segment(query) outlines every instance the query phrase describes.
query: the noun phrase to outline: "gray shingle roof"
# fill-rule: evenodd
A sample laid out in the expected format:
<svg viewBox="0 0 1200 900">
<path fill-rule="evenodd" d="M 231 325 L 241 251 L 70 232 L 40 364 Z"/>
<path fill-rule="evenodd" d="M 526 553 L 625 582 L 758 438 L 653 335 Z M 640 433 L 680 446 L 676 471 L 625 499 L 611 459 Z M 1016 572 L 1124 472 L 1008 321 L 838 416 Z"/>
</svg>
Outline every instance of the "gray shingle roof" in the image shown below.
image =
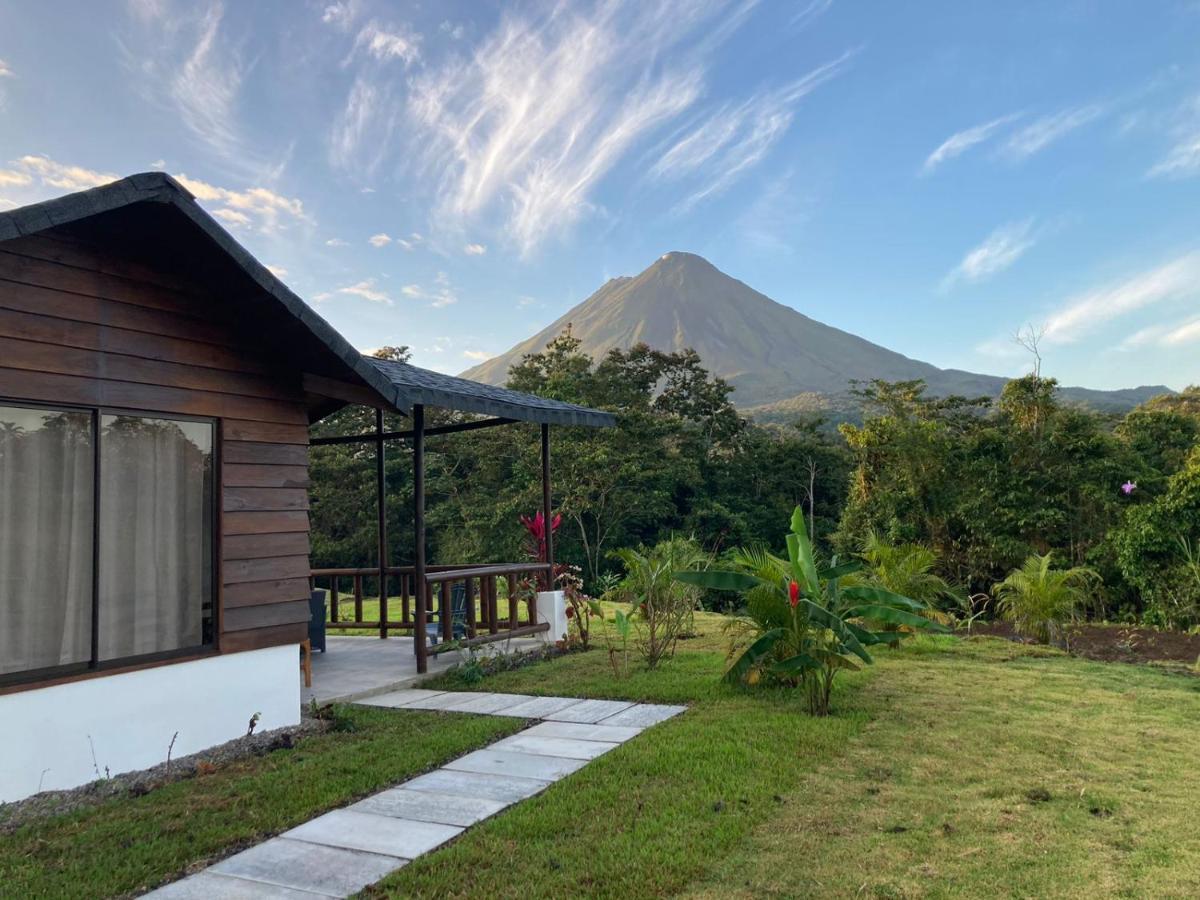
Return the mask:
<svg viewBox="0 0 1200 900">
<path fill-rule="evenodd" d="M 387 403 L 406 414 L 414 403 L 543 423 L 600 426 L 614 426 L 615 418 L 610 414 L 443 375 L 404 364 L 388 363 L 363 356 L 335 329 L 246 250 L 223 227 L 197 204 L 192 194 L 172 177 L 159 171 L 136 174 L 102 186 L 0 213 L 0 243 L 140 203 L 167 204 L 182 213 L 243 270 L 260 288 L 276 300 L 286 312 L 299 321 Z"/>
<path fill-rule="evenodd" d="M 408 363 L 364 357 L 367 361 L 385 376 L 410 402 L 540 423 L 600 427 L 616 425 L 613 414 L 569 403 L 540 397 L 419 368 Z"/>
</svg>

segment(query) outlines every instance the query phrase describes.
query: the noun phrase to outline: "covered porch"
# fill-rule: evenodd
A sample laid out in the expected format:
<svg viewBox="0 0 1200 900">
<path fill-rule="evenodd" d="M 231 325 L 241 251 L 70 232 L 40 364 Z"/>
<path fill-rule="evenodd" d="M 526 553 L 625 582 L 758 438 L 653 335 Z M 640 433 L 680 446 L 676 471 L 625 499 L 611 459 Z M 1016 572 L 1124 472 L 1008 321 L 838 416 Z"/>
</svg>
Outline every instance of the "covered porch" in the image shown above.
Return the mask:
<svg viewBox="0 0 1200 900">
<path fill-rule="evenodd" d="M 338 566 L 310 569 L 309 587 L 326 591 L 327 653 L 313 653 L 313 685 L 304 692 L 305 702 L 359 697 L 406 686 L 458 662 L 467 648 L 524 649 L 562 638 L 566 620 L 554 621 L 553 609 L 539 609 L 539 594 L 548 608 L 555 597 L 553 529 L 546 528 L 542 560 L 463 563 L 427 560 L 426 483 L 426 442 L 438 436 L 490 428 L 536 426 L 540 429 L 541 513 L 546 523 L 552 521 L 551 425 L 610 427 L 616 424 L 612 414 L 424 370 L 404 362 L 362 356 L 362 360 L 392 389 L 387 404 L 380 402 L 379 380 L 372 378 L 372 391 L 344 390 L 345 385 L 314 384 L 315 391 L 344 401 L 324 414 L 351 403 L 375 409 L 373 432 L 311 438 L 310 446 L 372 445 L 375 466 L 376 564 L 364 567 Z M 411 565 L 392 565 L 389 558 L 385 461 L 389 452 L 412 453 L 413 521 Z M 469 415 L 447 424 L 426 425 L 426 410 L 431 407 Z M 405 415 L 411 427 L 404 430 L 385 430 L 386 409 Z M 380 640 L 400 636 L 404 644 Z"/>
</svg>

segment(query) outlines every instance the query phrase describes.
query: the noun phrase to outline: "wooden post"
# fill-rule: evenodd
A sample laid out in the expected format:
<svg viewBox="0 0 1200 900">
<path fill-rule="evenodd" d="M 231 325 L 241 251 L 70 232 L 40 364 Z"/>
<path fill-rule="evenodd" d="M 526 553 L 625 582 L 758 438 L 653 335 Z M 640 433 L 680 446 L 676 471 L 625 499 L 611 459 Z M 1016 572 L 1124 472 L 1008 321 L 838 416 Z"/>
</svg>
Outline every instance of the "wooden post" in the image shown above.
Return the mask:
<svg viewBox="0 0 1200 900">
<path fill-rule="evenodd" d="M 545 590 L 550 591 L 554 590 L 554 575 L 553 570 L 554 562 L 551 494 L 551 482 L 549 428 L 549 424 L 541 424 L 542 497 L 545 535 L 545 562 L 550 566 L 550 570 L 545 574 Z"/>
<path fill-rule="evenodd" d="M 424 407 L 420 404 L 414 404 L 412 410 L 413 440 L 414 504 L 414 594 L 416 601 L 414 636 L 417 671 L 422 674 L 427 671 L 427 650 L 426 637 L 427 607 L 425 541 L 425 490 L 424 467 Z"/>
<path fill-rule="evenodd" d="M 380 611 L 379 638 L 387 639 L 388 604 L 386 499 L 385 478 L 385 444 L 383 436 L 383 408 L 376 408 L 376 477 L 378 524 L 378 559 L 379 573 Z"/>
</svg>

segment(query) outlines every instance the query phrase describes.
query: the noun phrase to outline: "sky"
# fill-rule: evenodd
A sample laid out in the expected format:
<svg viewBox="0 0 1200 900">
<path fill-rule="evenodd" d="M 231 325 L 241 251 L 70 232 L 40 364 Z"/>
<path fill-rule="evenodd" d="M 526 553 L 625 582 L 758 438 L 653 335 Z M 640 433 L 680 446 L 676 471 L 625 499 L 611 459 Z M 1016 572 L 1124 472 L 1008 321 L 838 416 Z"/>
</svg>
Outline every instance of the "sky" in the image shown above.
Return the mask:
<svg viewBox="0 0 1200 900">
<path fill-rule="evenodd" d="M 0 210 L 156 168 L 175 175 L 233 235 L 360 349 L 407 344 L 417 364 L 455 373 L 526 338 L 615 276 L 636 274 L 669 250 L 692 251 L 773 298 L 821 321 L 936 365 L 1011 376 L 1029 369 L 1029 355 L 1012 338 L 1023 327 L 1039 333 L 1044 372 L 1067 384 L 1103 388 L 1200 382 L 1200 0 L 867 3 L 848 0 L 601 0 L 490 2 L 147 0 L 36 3 L 0 0 Z"/>
</svg>

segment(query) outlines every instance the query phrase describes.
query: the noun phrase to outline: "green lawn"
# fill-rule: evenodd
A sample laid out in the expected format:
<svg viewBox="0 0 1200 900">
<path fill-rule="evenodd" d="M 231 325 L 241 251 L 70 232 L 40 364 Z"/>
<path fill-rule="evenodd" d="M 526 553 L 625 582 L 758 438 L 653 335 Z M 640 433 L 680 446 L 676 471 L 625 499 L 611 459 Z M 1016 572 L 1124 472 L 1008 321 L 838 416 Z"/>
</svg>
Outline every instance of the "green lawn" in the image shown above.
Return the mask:
<svg viewBox="0 0 1200 900">
<path fill-rule="evenodd" d="M 521 723 L 511 719 L 352 707 L 344 711 L 352 732 L 328 732 L 298 741 L 295 748 L 239 761 L 209 774 L 172 784 L 140 797 L 117 797 L 101 804 L 0 835 L 0 898 L 100 898 L 142 891 L 299 824 L 320 813 L 419 774 L 521 728 Z"/>
<path fill-rule="evenodd" d="M 833 718 L 814 721 L 801 713 L 800 699 L 778 691 L 749 694 L 715 685 L 722 663 L 707 619 L 707 638 L 691 645 L 661 671 L 614 680 L 603 653 L 577 655 L 489 678 L 481 689 L 619 697 L 693 704 L 686 714 L 652 729 L 539 796 L 470 831 L 451 846 L 410 865 L 367 893 L 376 896 L 624 897 L 678 895 L 725 897 L 1195 896 L 1200 893 L 1200 777 L 1194 769 L 1200 745 L 1200 680 L 1145 668 L 1084 662 L 1053 652 L 991 639 L 921 638 L 902 651 L 881 654 L 877 667 L 844 679 Z"/>
<path fill-rule="evenodd" d="M 379 596 L 363 596 L 363 621 L 379 623 Z M 354 621 L 355 615 L 355 604 L 353 596 L 342 594 L 338 599 L 339 618 L 341 622 Z M 397 622 L 402 621 L 403 611 L 402 598 L 397 595 L 388 597 L 389 620 Z M 371 631 L 360 628 L 341 628 L 330 622 L 327 626 L 327 633 L 333 635 L 370 635 Z M 508 614 L 508 602 L 505 596 L 498 598 L 497 606 L 500 617 L 506 621 Z M 518 615 L 520 619 L 525 620 L 528 614 L 527 605 L 524 600 L 518 600 Z M 476 597 L 477 622 L 481 607 Z M 410 615 L 412 615 L 412 601 L 410 597 Z"/>
<path fill-rule="evenodd" d="M 800 697 L 781 689 L 748 692 L 720 685 L 724 646 L 716 617 L 699 616 L 700 638 L 681 644 L 679 654 L 658 672 L 615 678 L 604 650 L 572 655 L 487 678 L 473 689 L 688 703 L 687 713 L 654 727 L 537 796 L 495 817 L 365 892 L 372 897 L 765 897 L 1186 897 L 1200 895 L 1200 774 L 1200 679 L 1145 667 L 1095 663 L 995 639 L 921 638 L 899 651 L 883 651 L 876 666 L 845 678 L 835 695 L 835 716 L 816 721 L 803 713 Z M 144 887 L 522 727 L 509 719 L 366 709 L 350 712 L 359 731 L 311 738 L 297 747 L 137 798 L 120 800 L 23 830 L 0 841 L 0 896 L 98 896 Z M 465 687 L 452 676 L 442 676 L 440 687 Z"/>
</svg>

